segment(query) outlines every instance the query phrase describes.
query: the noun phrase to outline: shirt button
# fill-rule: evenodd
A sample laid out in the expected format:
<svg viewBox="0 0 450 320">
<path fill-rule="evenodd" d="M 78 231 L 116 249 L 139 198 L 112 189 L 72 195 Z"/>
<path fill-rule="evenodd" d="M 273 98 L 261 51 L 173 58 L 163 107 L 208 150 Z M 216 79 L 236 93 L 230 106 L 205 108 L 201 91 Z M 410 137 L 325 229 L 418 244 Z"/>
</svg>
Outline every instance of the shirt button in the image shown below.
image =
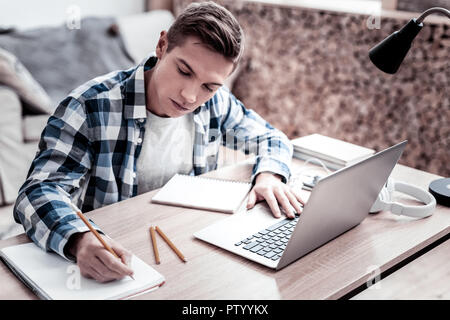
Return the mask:
<svg viewBox="0 0 450 320">
<path fill-rule="evenodd" d="M 133 179 L 134 178 L 136 178 L 136 173 L 134 171 L 132 174 Z"/>
<path fill-rule="evenodd" d="M 143 123 L 144 121 L 143 117 L 142 119 L 141 117 L 138 121 L 138 122 Z"/>
<path fill-rule="evenodd" d="M 137 141 L 138 144 L 141 144 L 142 142 L 142 138 L 138 138 Z"/>
</svg>

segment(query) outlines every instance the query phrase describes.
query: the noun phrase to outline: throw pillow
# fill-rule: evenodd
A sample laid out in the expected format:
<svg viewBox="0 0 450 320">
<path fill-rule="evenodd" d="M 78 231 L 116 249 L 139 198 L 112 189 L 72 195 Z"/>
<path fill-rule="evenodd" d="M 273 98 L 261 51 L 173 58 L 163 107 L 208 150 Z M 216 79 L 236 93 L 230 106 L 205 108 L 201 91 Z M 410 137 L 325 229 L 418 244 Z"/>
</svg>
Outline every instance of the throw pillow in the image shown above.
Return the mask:
<svg viewBox="0 0 450 320">
<path fill-rule="evenodd" d="M 34 79 L 30 73 L 13 54 L 0 48 L 0 83 L 11 88 L 16 92 L 23 102 L 32 112 L 40 114 L 49 114 L 53 112 L 50 98 L 38 82 Z"/>
</svg>

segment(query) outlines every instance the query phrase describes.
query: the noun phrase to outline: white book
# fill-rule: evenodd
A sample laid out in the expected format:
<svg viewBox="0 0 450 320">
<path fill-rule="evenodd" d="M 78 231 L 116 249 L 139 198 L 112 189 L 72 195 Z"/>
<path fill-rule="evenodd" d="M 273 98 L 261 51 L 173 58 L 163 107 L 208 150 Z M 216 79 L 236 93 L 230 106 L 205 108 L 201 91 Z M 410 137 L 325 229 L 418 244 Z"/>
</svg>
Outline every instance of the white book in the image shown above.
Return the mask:
<svg viewBox="0 0 450 320">
<path fill-rule="evenodd" d="M 134 271 L 134 280 L 130 277 L 126 277 L 120 280 L 104 283 L 100 283 L 93 279 L 89 279 L 82 276 L 76 264 L 63 258 L 55 253 L 45 251 L 33 243 L 27 243 L 25 244 L 17 245 L 6 247 L 0 250 L 0 256 L 6 264 L 20 280 L 22 280 L 40 299 L 63 300 L 96 300 L 119 299 L 126 299 L 155 290 L 165 282 L 165 277 L 133 254 L 132 258 L 131 267 Z"/>
<path fill-rule="evenodd" d="M 238 211 L 251 188 L 251 183 L 236 181 L 216 179 L 204 177 L 176 174 L 162 187 L 152 199 L 152 202 L 156 203 L 200 209 L 230 213 L 234 213 Z"/>
<path fill-rule="evenodd" d="M 344 167 L 346 166 L 338 163 L 332 162 L 322 158 L 321 161 L 329 170 L 338 170 Z M 318 158 L 320 157 L 309 155 L 304 153 L 300 153 L 294 152 L 293 157 L 302 160 L 306 161 L 309 159 L 314 158 Z M 313 162 L 313 164 L 318 165 L 318 163 L 317 162 Z"/>
<path fill-rule="evenodd" d="M 313 134 L 291 140 L 294 148 L 294 156 L 305 158 L 315 157 L 330 163 L 335 163 L 338 167 L 342 167 L 350 165 L 366 158 L 374 154 L 376 152 L 372 149 L 362 147 L 355 144 L 318 134 Z"/>
</svg>

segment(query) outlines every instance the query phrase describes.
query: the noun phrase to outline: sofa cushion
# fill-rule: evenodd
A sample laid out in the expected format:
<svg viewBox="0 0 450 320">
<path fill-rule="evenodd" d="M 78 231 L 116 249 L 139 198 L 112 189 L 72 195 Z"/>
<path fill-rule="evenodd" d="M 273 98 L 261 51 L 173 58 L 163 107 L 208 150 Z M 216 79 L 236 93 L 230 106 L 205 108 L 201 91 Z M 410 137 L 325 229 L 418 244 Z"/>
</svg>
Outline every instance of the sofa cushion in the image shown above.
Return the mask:
<svg viewBox="0 0 450 320">
<path fill-rule="evenodd" d="M 2 140 L 5 136 L 10 136 L 19 143 L 23 142 L 22 125 L 22 120 L 21 103 L 19 98 L 16 92 L 11 88 L 6 86 L 0 85 L 0 114 L 2 115 L 0 118 L 0 150 L 5 150 L 1 144 Z"/>
<path fill-rule="evenodd" d="M 35 113 L 51 113 L 53 108 L 52 107 L 50 98 L 38 82 L 33 77 L 30 73 L 17 58 L 11 53 L 0 48 L 0 84 L 7 86 L 14 90 L 25 104 Z M 18 110 L 21 110 L 20 105 Z"/>
<path fill-rule="evenodd" d="M 0 119 L 0 205 L 11 203 L 15 200 L 20 186 L 25 180 L 29 167 L 37 149 L 37 142 L 30 144 L 23 144 L 22 123 L 22 118 L 21 103 L 16 93 L 10 87 L 0 86 L 0 111 L 2 115 Z"/>
<path fill-rule="evenodd" d="M 174 20 L 173 14 L 167 10 L 154 10 L 148 12 L 132 15 L 118 17 L 117 22 L 119 33 L 121 34 L 127 50 L 136 63 L 139 63 L 152 52 L 155 51 L 156 47 L 161 31 L 168 30 Z"/>
<path fill-rule="evenodd" d="M 22 123 L 22 129 L 24 141 L 25 142 L 39 141 L 42 132 L 46 125 L 50 115 L 33 115 L 31 116 L 24 116 Z"/>
<path fill-rule="evenodd" d="M 74 89 L 89 80 L 117 69 L 126 69 L 134 65 L 134 63 L 124 47 L 121 35 L 113 35 L 107 30 L 117 21 L 111 17 L 89 17 L 81 20 L 79 29 L 68 29 L 65 24 L 58 27 L 46 27 L 23 31 L 18 31 L 0 35 L 0 47 L 13 53 L 23 64 L 49 95 L 54 107 Z"/>
</svg>

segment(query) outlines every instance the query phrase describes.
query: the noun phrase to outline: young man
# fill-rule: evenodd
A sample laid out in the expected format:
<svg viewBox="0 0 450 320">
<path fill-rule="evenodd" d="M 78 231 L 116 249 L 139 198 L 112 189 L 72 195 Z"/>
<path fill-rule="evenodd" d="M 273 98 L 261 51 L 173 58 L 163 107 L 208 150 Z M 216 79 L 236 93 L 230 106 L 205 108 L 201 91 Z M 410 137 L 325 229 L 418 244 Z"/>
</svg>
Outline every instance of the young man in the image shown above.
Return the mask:
<svg viewBox="0 0 450 320">
<path fill-rule="evenodd" d="M 69 201 L 81 206 L 84 212 L 123 200 L 162 186 L 176 173 L 202 174 L 217 167 L 217 154 L 221 143 L 233 148 L 240 144 L 246 151 L 258 154 L 252 177 L 253 185 L 246 208 L 252 208 L 256 201 L 266 200 L 276 218 L 281 216 L 279 203 L 288 217 L 293 217 L 292 207 L 300 213 L 302 199 L 285 184 L 290 176 L 289 165 L 292 155 L 292 147 L 286 136 L 272 127 L 254 112 L 245 108 L 223 85 L 236 66 L 243 50 L 243 33 L 237 21 L 225 8 L 211 2 L 192 4 L 179 16 L 169 30 L 161 32 L 156 52 L 136 67 L 125 71 L 116 71 L 92 80 L 73 91 L 58 107 L 43 132 L 39 146 L 39 151 L 31 166 L 27 180 L 20 190 L 14 211 L 16 221 L 22 223 L 28 236 L 43 249 L 56 252 L 67 259 L 76 260 L 82 275 L 104 282 L 133 274 L 128 265 L 131 253 L 113 240 L 104 238 L 118 254 L 122 261 L 115 258 L 103 247 L 71 209 Z"/>
</svg>

